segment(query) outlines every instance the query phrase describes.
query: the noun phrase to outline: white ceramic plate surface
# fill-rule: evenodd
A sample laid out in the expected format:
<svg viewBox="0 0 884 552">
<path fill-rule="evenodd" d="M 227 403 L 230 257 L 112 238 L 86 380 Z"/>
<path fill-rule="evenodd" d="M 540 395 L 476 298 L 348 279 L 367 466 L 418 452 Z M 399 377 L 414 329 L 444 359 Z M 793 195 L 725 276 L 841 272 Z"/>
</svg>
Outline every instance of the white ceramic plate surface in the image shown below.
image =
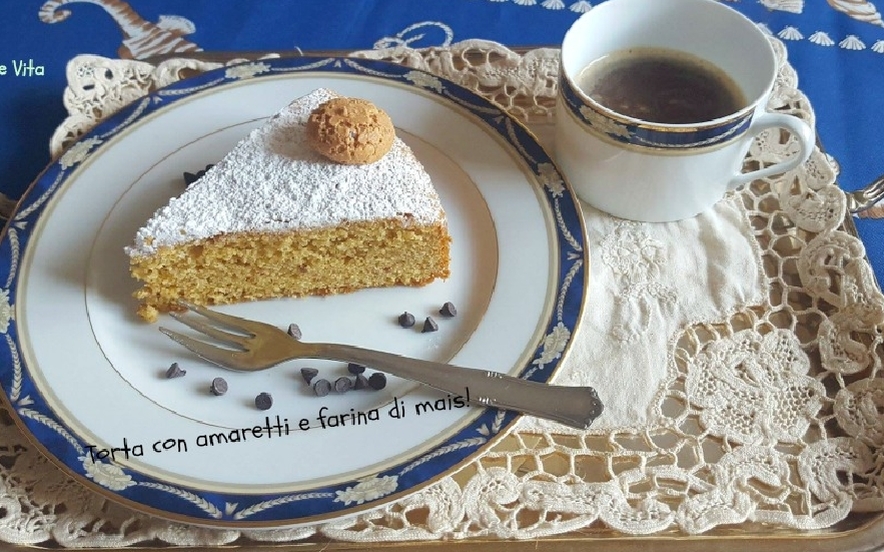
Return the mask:
<svg viewBox="0 0 884 552">
<path fill-rule="evenodd" d="M 348 374 L 344 364 L 320 361 L 293 361 L 266 372 L 244 374 L 224 371 L 195 357 L 138 318 L 124 248 L 154 211 L 185 188 L 181 175 L 217 161 L 250 131 L 291 100 L 320 87 L 371 100 L 386 111 L 431 176 L 446 209 L 452 237 L 451 277 L 422 288 L 373 289 L 323 298 L 282 299 L 227 306 L 219 310 L 285 327 L 298 322 L 305 341 L 339 342 L 546 381 L 554 371 L 574 329 L 585 292 L 585 246 L 578 206 L 552 163 L 530 134 L 497 108 L 462 88 L 427 74 L 380 62 L 300 59 L 266 61 L 205 74 L 141 100 L 82 139 L 38 179 L 8 226 L 0 252 L 8 311 L 2 382 L 8 401 L 24 427 L 55 462 L 98 491 L 136 507 L 175 519 L 224 526 L 277 526 L 350 514 L 417 490 L 475 456 L 506 431 L 514 414 L 460 406 L 455 398 L 391 376 L 384 391 L 356 391 L 317 398 L 301 378 L 300 367 L 315 367 L 329 381 Z M 229 382 L 229 392 L 217 398 L 208 391 L 212 378 L 220 376 Z M 406 309 L 419 320 L 415 328 L 401 329 L 395 318 Z M 271 392 L 274 406 L 259 412 L 253 401 L 260 392 Z M 438 308 L 448 300 L 459 308 L 456 318 L 439 317 Z M 439 321 L 437 333 L 419 332 L 426 315 Z M 168 380 L 164 373 L 174 361 L 188 374 Z M 173 319 L 162 315 L 160 325 L 182 329 Z"/>
</svg>

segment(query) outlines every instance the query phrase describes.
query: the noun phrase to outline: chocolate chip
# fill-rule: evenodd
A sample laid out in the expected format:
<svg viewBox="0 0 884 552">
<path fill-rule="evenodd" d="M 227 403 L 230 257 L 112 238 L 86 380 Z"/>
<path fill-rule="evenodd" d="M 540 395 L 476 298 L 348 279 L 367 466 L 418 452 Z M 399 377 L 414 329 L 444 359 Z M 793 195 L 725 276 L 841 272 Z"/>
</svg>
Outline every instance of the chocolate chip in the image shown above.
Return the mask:
<svg viewBox="0 0 884 552">
<path fill-rule="evenodd" d="M 181 369 L 177 362 L 173 362 L 170 366 L 166 372 L 166 377 L 170 379 L 174 378 L 183 377 L 186 373 L 186 371 Z"/>
<path fill-rule="evenodd" d="M 337 393 L 345 393 L 352 388 L 353 384 L 349 378 L 345 377 L 340 377 L 335 380 L 334 384 L 334 388 Z"/>
<path fill-rule="evenodd" d="M 371 375 L 368 379 L 369 386 L 373 389 L 377 390 L 381 390 L 386 386 L 387 380 L 385 373 L 376 372 Z"/>
<path fill-rule="evenodd" d="M 365 389 L 369 387 L 369 380 L 362 374 L 358 374 L 354 379 L 353 388 L 356 390 L 360 390 Z"/>
<path fill-rule="evenodd" d="M 355 363 L 348 363 L 348 371 L 352 374 L 360 374 L 364 372 L 366 368 L 363 365 Z"/>
<path fill-rule="evenodd" d="M 220 377 L 215 377 L 212 381 L 210 389 L 211 393 L 216 396 L 220 396 L 225 394 L 228 390 L 228 383 L 224 379 Z"/>
<path fill-rule="evenodd" d="M 207 171 L 213 167 L 213 164 L 207 164 L 205 168 L 196 172 L 197 173 L 184 172 L 183 176 L 186 186 L 189 186 L 204 176 Z"/>
<path fill-rule="evenodd" d="M 196 174 L 184 171 L 183 176 L 186 185 L 189 186 L 199 178 Z"/>
<path fill-rule="evenodd" d="M 434 332 L 438 330 L 438 325 L 433 318 L 428 316 L 425 320 L 422 331 L 422 333 Z"/>
<path fill-rule="evenodd" d="M 398 322 L 402 328 L 408 328 L 412 327 L 415 323 L 415 318 L 410 312 L 404 311 L 398 318 Z"/>
<path fill-rule="evenodd" d="M 455 305 L 451 302 L 445 302 L 439 312 L 442 316 L 448 317 L 452 317 L 456 316 L 457 312 Z"/>
<path fill-rule="evenodd" d="M 300 372 L 303 378 L 307 384 L 310 384 L 313 379 L 319 374 L 318 370 L 314 368 L 300 368 Z"/>
<path fill-rule="evenodd" d="M 260 410 L 267 410 L 271 408 L 273 403 L 272 397 L 269 393 L 265 392 L 261 392 L 256 396 L 255 401 L 255 406 Z"/>
<path fill-rule="evenodd" d="M 327 396 L 330 392 L 332 387 L 331 383 L 325 379 L 318 379 L 313 383 L 312 387 L 315 395 L 321 397 Z"/>
<path fill-rule="evenodd" d="M 288 335 L 292 337 L 297 340 L 300 340 L 302 336 L 301 330 L 297 324 L 292 323 L 288 327 L 287 331 Z"/>
</svg>

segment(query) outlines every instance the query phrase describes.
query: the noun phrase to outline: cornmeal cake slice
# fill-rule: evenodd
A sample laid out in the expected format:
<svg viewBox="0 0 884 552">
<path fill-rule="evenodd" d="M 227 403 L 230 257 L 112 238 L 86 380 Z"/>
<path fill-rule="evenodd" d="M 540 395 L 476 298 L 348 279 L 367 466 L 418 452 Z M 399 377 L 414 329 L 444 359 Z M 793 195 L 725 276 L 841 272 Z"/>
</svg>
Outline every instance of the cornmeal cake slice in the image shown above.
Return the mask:
<svg viewBox="0 0 884 552">
<path fill-rule="evenodd" d="M 147 320 L 155 320 L 158 312 L 174 310 L 178 300 L 209 305 L 277 297 L 336 294 L 364 288 L 400 285 L 421 286 L 449 275 L 449 236 L 444 210 L 428 174 L 409 148 L 398 136 L 382 159 L 368 164 L 339 164 L 319 154 L 307 143 L 306 124 L 311 111 L 338 95 L 321 88 L 291 103 L 254 131 L 178 197 L 162 208 L 137 232 L 133 245 L 127 248 L 132 276 L 143 285 L 134 295 L 140 301 L 139 314 Z"/>
</svg>

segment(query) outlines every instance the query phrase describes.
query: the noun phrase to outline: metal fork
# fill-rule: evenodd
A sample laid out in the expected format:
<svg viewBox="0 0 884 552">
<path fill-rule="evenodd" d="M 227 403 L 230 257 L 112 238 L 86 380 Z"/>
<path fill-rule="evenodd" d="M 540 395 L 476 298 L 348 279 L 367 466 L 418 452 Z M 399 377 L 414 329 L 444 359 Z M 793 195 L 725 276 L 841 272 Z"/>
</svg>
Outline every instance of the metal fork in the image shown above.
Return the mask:
<svg viewBox="0 0 884 552">
<path fill-rule="evenodd" d="M 864 188 L 851 192 L 845 192 L 847 199 L 847 209 L 852 214 L 857 214 L 873 207 L 884 198 L 884 175 L 881 175 Z"/>
<path fill-rule="evenodd" d="M 580 429 L 587 429 L 604 409 L 593 387 L 556 386 L 529 381 L 491 371 L 461 367 L 341 344 L 308 343 L 295 339 L 282 330 L 272 325 L 225 314 L 202 307 L 182 302 L 182 306 L 206 319 L 188 316 L 184 313 L 170 313 L 179 322 L 234 349 L 219 347 L 162 327 L 160 331 L 204 359 L 229 370 L 248 372 L 264 370 L 291 359 L 322 359 L 355 363 L 425 384 L 438 390 L 460 396 L 468 394 L 471 403 L 514 411 L 552 420 Z"/>
</svg>

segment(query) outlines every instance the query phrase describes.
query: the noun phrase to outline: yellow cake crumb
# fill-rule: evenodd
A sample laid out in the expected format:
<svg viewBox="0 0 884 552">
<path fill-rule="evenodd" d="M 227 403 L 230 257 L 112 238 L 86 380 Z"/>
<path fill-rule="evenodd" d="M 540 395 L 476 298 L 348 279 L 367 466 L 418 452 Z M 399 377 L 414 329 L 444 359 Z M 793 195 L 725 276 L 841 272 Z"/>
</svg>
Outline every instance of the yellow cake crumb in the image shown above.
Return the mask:
<svg viewBox="0 0 884 552">
<path fill-rule="evenodd" d="M 138 316 L 147 321 L 152 323 L 158 321 L 159 312 L 157 308 L 151 305 L 145 304 L 141 304 L 137 311 Z"/>
<path fill-rule="evenodd" d="M 129 271 L 144 285 L 133 295 L 142 303 L 137 313 L 147 321 L 155 321 L 158 313 L 176 309 L 179 299 L 201 305 L 215 305 L 268 298 L 339 294 L 369 287 L 422 286 L 449 275 L 450 238 L 444 224 L 421 225 L 405 223 L 398 218 L 348 223 L 334 227 L 283 233 L 243 233 L 224 235 L 180 245 L 160 247 L 154 255 L 132 257 Z"/>
</svg>

